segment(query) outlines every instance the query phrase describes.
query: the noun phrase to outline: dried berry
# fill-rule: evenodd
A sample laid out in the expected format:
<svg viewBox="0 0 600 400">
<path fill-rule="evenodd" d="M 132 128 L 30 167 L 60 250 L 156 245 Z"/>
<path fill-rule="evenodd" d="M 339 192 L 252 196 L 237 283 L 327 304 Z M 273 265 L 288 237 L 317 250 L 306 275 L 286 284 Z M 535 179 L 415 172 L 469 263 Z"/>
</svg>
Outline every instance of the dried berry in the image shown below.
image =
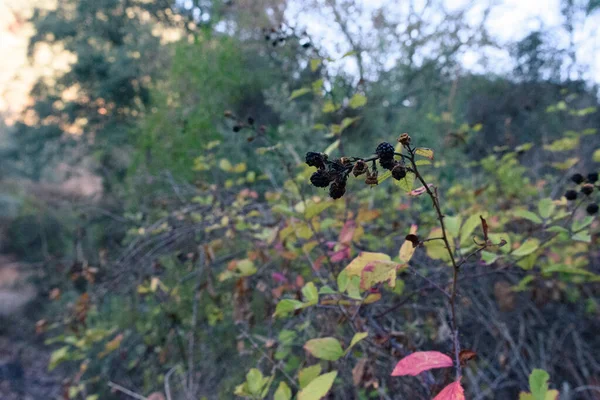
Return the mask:
<svg viewBox="0 0 600 400">
<path fill-rule="evenodd" d="M 346 181 L 344 180 L 335 180 L 331 185 L 329 189 L 329 193 L 330 197 L 334 199 L 338 199 L 342 197 L 345 193 L 346 189 Z"/>
<path fill-rule="evenodd" d="M 594 186 L 591 184 L 586 184 L 582 186 L 581 191 L 581 192 L 587 196 L 589 196 L 593 191 L 594 190 Z"/>
<path fill-rule="evenodd" d="M 355 177 L 357 177 L 367 172 L 368 170 L 368 166 L 364 161 L 360 160 L 358 160 L 354 165 L 352 172 Z"/>
<path fill-rule="evenodd" d="M 325 161 L 328 157 L 324 154 L 315 152 L 308 152 L 306 155 L 305 161 L 307 165 L 316 167 L 322 170 L 325 166 Z"/>
<path fill-rule="evenodd" d="M 369 185 L 377 185 L 378 183 L 378 175 L 377 170 L 375 170 L 371 172 L 367 172 L 367 176 L 365 180 L 365 183 Z"/>
<path fill-rule="evenodd" d="M 313 185 L 317 187 L 328 187 L 331 181 L 331 177 L 330 174 L 325 171 L 320 169 L 315 172 L 311 175 L 310 180 Z"/>
<path fill-rule="evenodd" d="M 399 137 L 398 142 L 399 142 L 403 145 L 406 146 L 410 144 L 411 138 L 407 133 L 404 133 Z"/>
<path fill-rule="evenodd" d="M 232 130 L 234 131 L 232 132 L 239 132 L 241 130 L 241 126 L 239 125 L 235 125 Z"/>
<path fill-rule="evenodd" d="M 571 178 L 571 179 L 574 183 L 579 184 L 583 183 L 584 179 L 583 175 L 579 173 L 575 173 Z"/>
<path fill-rule="evenodd" d="M 392 177 L 397 180 L 400 180 L 406 177 L 407 172 L 406 168 L 402 165 L 398 163 L 392 170 Z"/>
<path fill-rule="evenodd" d="M 568 190 L 565 194 L 565 198 L 570 201 L 576 200 L 578 195 L 576 191 L 574 190 Z"/>
<path fill-rule="evenodd" d="M 589 215 L 594 215 L 598 212 L 599 208 L 598 204 L 594 203 L 590 203 L 587 207 L 586 210 Z"/>
<path fill-rule="evenodd" d="M 307 48 L 311 47 L 311 43 L 309 42 L 307 42 L 302 45 L 303 48 Z"/>
<path fill-rule="evenodd" d="M 375 152 L 380 159 L 383 160 L 388 160 L 393 159 L 395 150 L 394 148 L 390 143 L 386 142 L 381 142 L 377 147 Z"/>
<path fill-rule="evenodd" d="M 380 159 L 379 164 L 380 162 L 381 167 L 388 170 L 393 170 L 393 169 L 397 164 L 397 162 L 393 159 Z"/>
<path fill-rule="evenodd" d="M 247 120 L 249 125 L 253 125 L 255 121 L 253 117 L 248 117 L 248 119 Z"/>
<path fill-rule="evenodd" d="M 592 173 L 589 173 L 587 176 L 587 178 L 588 182 L 593 183 L 597 182 L 598 180 L 598 173 L 596 172 Z"/>
</svg>

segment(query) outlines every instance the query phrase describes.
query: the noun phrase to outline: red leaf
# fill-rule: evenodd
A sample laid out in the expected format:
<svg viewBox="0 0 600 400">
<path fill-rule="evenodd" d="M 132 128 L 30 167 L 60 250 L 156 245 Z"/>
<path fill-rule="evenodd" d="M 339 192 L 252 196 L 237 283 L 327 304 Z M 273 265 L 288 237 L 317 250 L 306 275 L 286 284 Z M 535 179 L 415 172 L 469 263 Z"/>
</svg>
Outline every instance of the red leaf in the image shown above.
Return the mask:
<svg viewBox="0 0 600 400">
<path fill-rule="evenodd" d="M 395 367 L 391 375 L 392 376 L 401 376 L 408 375 L 415 376 L 421 373 L 421 372 L 436 368 L 453 367 L 453 360 L 448 356 L 442 353 L 435 351 L 426 351 L 424 352 L 416 352 L 402 359 Z"/>
<path fill-rule="evenodd" d="M 445 387 L 433 400 L 465 400 L 464 391 L 461 385 L 460 380 L 452 383 Z"/>
<path fill-rule="evenodd" d="M 344 245 L 341 249 L 334 252 L 330 252 L 330 261 L 333 262 L 338 262 L 346 259 L 350 259 L 351 254 L 351 250 L 349 246 Z"/>
<path fill-rule="evenodd" d="M 344 244 L 349 244 L 351 243 L 356 229 L 356 225 L 355 221 L 351 220 L 348 220 L 344 225 L 339 235 L 339 243 Z"/>
<path fill-rule="evenodd" d="M 413 190 L 408 194 L 411 196 L 415 196 L 413 197 L 419 196 L 427 192 L 426 188 L 422 186 L 422 187 Z M 431 188 L 432 187 L 433 187 L 432 183 L 427 185 Z"/>
</svg>

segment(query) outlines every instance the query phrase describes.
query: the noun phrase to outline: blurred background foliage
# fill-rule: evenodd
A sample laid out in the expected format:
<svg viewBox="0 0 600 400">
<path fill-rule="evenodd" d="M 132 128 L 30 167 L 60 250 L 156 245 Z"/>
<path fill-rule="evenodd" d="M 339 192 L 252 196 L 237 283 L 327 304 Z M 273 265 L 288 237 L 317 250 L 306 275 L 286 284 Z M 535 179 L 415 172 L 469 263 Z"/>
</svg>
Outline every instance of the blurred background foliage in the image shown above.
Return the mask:
<svg viewBox="0 0 600 400">
<path fill-rule="evenodd" d="M 368 4 L 362 1 L 204 0 L 50 0 L 42 2 L 6 2 L 9 18 L 0 40 L 21 37 L 27 65 L 38 65 L 19 107 L 4 107 L 0 131 L 0 242 L 2 253 L 20 266 L 2 265 L 0 271 L 14 270 L 36 289 L 27 306 L 0 314 L 7 321 L 5 353 L 26 367 L 29 398 L 110 399 L 128 398 L 114 383 L 144 395 L 168 392 L 169 378 L 174 398 L 230 398 L 253 366 L 274 379 L 269 392 L 237 390 L 247 398 L 272 398 L 279 381 L 296 380 L 298 371 L 315 361 L 302 350 L 303 343 L 326 332 L 348 344 L 357 326 L 337 309 L 302 310 L 283 320 L 272 317 L 281 298 L 302 300 L 307 282 L 336 287 L 338 273 L 362 250 L 395 254 L 413 223 L 426 238 L 437 222 L 427 199 L 410 197 L 390 179 L 371 189 L 353 180 L 344 199 L 333 202 L 308 183 L 311 172 L 303 163 L 306 151 L 326 151 L 333 156 L 370 156 L 378 143 L 409 133 L 418 146 L 435 149 L 435 158 L 425 175 L 439 187 L 445 210 L 463 230 L 468 218 L 484 212 L 495 232 L 510 239 L 508 252 L 483 256 L 469 263 L 471 276 L 464 291 L 463 340 L 480 355 L 464 379 L 469 398 L 517 398 L 533 368 L 545 368 L 565 399 L 596 399 L 600 383 L 598 285 L 598 220 L 586 217 L 584 209 L 597 195 L 573 208 L 562 197 L 574 172 L 597 173 L 600 156 L 597 74 L 581 60 L 583 28 L 598 21 L 599 1 L 565 0 L 556 3 L 561 28 L 524 30 L 521 39 L 508 44 L 489 34 L 487 27 L 495 6 L 482 2 L 451 8 L 444 1 Z M 446 378 L 427 376 L 421 383 L 389 377 L 391 363 L 405 353 L 430 346 L 449 352 L 443 301 L 427 291 L 416 275 L 408 273 L 371 308 L 349 306 L 360 318 L 360 330 L 370 331 L 370 340 L 339 363 L 332 398 L 432 398 Z M 430 250 L 417 252 L 410 265 L 426 276 L 443 283 L 449 274 L 443 260 Z M 35 356 L 13 354 L 11 341 L 35 345 L 52 371 L 34 365 Z M 532 254 L 513 255 L 529 236 L 540 241 Z M 349 220 L 358 225 L 350 242 L 339 239 Z M 502 52 L 510 68 L 494 69 L 494 52 Z M 5 396 L 17 396 L 21 388 L 4 378 Z M 44 53 L 62 65 L 41 65 Z M 467 68 L 464 55 L 480 56 Z M 349 256 L 336 260 L 334 253 L 342 248 Z M 483 266 L 494 273 L 478 275 L 474 270 Z"/>
</svg>

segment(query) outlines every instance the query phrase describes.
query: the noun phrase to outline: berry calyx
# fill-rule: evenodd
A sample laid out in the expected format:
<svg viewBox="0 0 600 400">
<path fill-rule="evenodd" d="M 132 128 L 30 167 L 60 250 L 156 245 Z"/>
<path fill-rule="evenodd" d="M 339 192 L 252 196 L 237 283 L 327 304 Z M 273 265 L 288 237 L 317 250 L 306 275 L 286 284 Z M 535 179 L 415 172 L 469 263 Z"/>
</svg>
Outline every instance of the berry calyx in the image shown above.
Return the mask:
<svg viewBox="0 0 600 400">
<path fill-rule="evenodd" d="M 311 183 L 316 187 L 320 187 L 323 188 L 329 186 L 331 179 L 330 175 L 324 170 L 318 170 L 312 174 L 310 178 Z"/>
<path fill-rule="evenodd" d="M 383 160 L 389 160 L 393 159 L 395 150 L 394 148 L 390 143 L 386 142 L 381 142 L 377 147 L 375 152 L 380 159 Z"/>
<path fill-rule="evenodd" d="M 370 185 L 378 185 L 378 174 L 377 170 L 375 170 L 371 172 L 367 172 L 367 176 L 365 180 L 365 184 Z"/>
<path fill-rule="evenodd" d="M 596 172 L 592 173 L 589 173 L 587 176 L 587 178 L 588 182 L 593 183 L 597 182 L 599 177 L 599 174 Z"/>
<path fill-rule="evenodd" d="M 589 215 L 594 215 L 597 213 L 598 213 L 599 208 L 598 204 L 594 203 L 591 203 L 587 206 L 586 211 Z"/>
<path fill-rule="evenodd" d="M 353 176 L 357 177 L 367 172 L 368 170 L 368 166 L 364 161 L 360 160 L 358 160 L 354 165 L 352 170 Z"/>
<path fill-rule="evenodd" d="M 577 199 L 578 193 L 574 190 L 569 190 L 565 193 L 565 197 L 568 201 L 572 201 Z"/>
<path fill-rule="evenodd" d="M 582 174 L 578 173 L 575 174 L 571 176 L 571 178 L 572 181 L 577 184 L 580 184 L 584 182 L 584 178 Z"/>
</svg>

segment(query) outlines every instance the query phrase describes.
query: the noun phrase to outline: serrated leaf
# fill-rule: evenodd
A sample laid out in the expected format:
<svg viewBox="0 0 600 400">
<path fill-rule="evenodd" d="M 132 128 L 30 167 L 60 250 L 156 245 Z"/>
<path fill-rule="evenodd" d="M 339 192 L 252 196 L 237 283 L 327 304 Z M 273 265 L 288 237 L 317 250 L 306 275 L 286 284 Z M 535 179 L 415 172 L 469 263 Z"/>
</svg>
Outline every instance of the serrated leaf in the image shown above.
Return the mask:
<svg viewBox="0 0 600 400">
<path fill-rule="evenodd" d="M 402 376 L 407 375 L 416 376 L 425 371 L 438 368 L 453 367 L 453 360 L 448 356 L 442 353 L 435 351 L 424 351 L 422 352 L 415 352 L 405 357 L 397 363 L 391 375 L 392 376 Z"/>
<path fill-rule="evenodd" d="M 430 160 L 433 160 L 434 158 L 434 152 L 432 149 L 428 148 L 416 148 L 415 150 L 415 154 L 426 158 Z"/>
<path fill-rule="evenodd" d="M 512 253 L 513 256 L 518 257 L 522 257 L 530 254 L 534 252 L 538 249 L 539 245 L 539 240 L 535 239 L 536 238 L 532 238 L 527 240 L 521 245 L 521 246 L 514 251 Z"/>
<path fill-rule="evenodd" d="M 465 400 L 464 391 L 461 385 L 460 381 L 455 381 L 444 388 L 433 400 Z"/>
<path fill-rule="evenodd" d="M 367 97 L 359 93 L 356 93 L 350 100 L 348 104 L 352 109 L 356 109 L 361 107 L 365 105 L 367 102 Z"/>
<path fill-rule="evenodd" d="M 274 394 L 274 400 L 291 400 L 292 398 L 292 392 L 288 385 L 284 382 L 280 382 L 279 386 Z"/>
<path fill-rule="evenodd" d="M 325 396 L 330 390 L 337 375 L 337 371 L 333 371 L 328 373 L 327 373 L 320 376 L 311 381 L 305 388 L 301 390 L 298 394 L 297 400 L 319 400 Z"/>
<path fill-rule="evenodd" d="M 311 88 L 301 88 L 294 90 L 291 94 L 288 100 L 292 100 L 311 92 L 312 91 Z"/>
<path fill-rule="evenodd" d="M 321 374 L 322 368 L 320 364 L 315 364 L 315 365 L 301 369 L 298 374 L 298 377 L 300 388 L 304 388 L 317 377 Z"/>
<path fill-rule="evenodd" d="M 321 359 L 331 361 L 335 361 L 344 355 L 344 352 L 339 341 L 332 337 L 327 337 L 323 338 L 313 339 L 305 343 L 304 348 L 315 357 Z"/>
</svg>

